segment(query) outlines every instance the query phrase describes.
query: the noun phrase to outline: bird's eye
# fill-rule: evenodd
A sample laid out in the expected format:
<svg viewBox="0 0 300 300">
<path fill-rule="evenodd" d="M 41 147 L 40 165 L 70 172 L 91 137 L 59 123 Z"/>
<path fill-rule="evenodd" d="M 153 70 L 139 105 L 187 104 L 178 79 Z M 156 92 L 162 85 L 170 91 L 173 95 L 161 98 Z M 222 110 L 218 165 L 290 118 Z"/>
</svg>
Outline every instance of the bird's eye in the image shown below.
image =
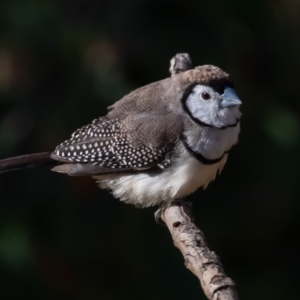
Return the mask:
<svg viewBox="0 0 300 300">
<path fill-rule="evenodd" d="M 205 92 L 204 91 L 201 95 L 204 100 L 208 100 L 211 99 L 211 95 L 209 93 Z"/>
</svg>

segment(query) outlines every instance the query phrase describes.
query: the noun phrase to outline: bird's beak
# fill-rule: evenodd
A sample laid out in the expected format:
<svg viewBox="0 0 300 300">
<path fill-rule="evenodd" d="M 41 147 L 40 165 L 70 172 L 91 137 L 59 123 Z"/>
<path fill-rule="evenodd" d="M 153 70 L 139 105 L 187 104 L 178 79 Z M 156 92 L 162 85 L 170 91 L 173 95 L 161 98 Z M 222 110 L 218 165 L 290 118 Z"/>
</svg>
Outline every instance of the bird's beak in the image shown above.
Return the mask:
<svg viewBox="0 0 300 300">
<path fill-rule="evenodd" d="M 221 97 L 222 99 L 220 103 L 220 107 L 223 108 L 235 106 L 243 104 L 239 98 L 236 93 L 234 89 L 229 87 L 226 87 L 224 91 L 224 93 Z"/>
</svg>

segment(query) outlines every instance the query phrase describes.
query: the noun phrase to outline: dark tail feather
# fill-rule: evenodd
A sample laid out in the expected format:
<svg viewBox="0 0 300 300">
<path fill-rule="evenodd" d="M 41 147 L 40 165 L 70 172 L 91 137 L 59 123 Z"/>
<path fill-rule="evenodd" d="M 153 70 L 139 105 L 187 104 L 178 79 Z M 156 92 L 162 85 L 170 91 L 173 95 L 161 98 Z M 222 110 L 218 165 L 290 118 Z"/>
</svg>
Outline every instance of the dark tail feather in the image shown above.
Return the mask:
<svg viewBox="0 0 300 300">
<path fill-rule="evenodd" d="M 56 165 L 60 163 L 50 158 L 50 156 L 51 152 L 44 152 L 42 153 L 38 153 L 26 155 L 19 156 L 0 160 L 0 174 L 3 173 L 22 169 L 35 167 L 45 165 Z"/>
</svg>

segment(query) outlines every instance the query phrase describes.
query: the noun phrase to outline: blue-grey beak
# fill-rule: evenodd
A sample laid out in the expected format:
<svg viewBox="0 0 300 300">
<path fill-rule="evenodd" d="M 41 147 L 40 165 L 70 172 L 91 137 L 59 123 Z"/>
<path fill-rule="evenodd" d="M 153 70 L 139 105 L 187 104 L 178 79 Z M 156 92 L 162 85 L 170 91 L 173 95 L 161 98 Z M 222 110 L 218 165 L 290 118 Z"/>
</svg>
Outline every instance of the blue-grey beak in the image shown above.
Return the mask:
<svg viewBox="0 0 300 300">
<path fill-rule="evenodd" d="M 229 87 L 225 87 L 224 94 L 221 96 L 222 98 L 220 105 L 221 108 L 231 107 L 234 106 L 241 105 L 242 103 L 238 96 L 237 95 L 234 89 Z"/>
</svg>

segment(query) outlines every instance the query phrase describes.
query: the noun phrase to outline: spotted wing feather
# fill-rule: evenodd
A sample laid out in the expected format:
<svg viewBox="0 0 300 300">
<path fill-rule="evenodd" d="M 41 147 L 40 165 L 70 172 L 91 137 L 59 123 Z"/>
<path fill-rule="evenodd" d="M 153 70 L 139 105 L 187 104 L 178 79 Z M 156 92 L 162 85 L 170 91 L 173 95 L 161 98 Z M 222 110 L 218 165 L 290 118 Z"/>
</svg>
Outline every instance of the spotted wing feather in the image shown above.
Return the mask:
<svg viewBox="0 0 300 300">
<path fill-rule="evenodd" d="M 143 144 L 137 146 L 132 143 L 132 139 L 127 130 L 123 128 L 121 120 L 117 119 L 108 119 L 106 116 L 93 121 L 92 123 L 77 130 L 73 133 L 70 139 L 59 145 L 51 155 L 53 159 L 68 163 L 77 164 L 67 172 L 71 175 L 81 175 L 109 173 L 108 168 L 114 173 L 117 170 L 129 172 L 134 170 L 142 171 L 157 166 L 162 168 L 167 165 L 170 160 L 167 156 L 174 149 L 174 144 L 169 143 L 161 147 L 154 148 Z"/>
</svg>

